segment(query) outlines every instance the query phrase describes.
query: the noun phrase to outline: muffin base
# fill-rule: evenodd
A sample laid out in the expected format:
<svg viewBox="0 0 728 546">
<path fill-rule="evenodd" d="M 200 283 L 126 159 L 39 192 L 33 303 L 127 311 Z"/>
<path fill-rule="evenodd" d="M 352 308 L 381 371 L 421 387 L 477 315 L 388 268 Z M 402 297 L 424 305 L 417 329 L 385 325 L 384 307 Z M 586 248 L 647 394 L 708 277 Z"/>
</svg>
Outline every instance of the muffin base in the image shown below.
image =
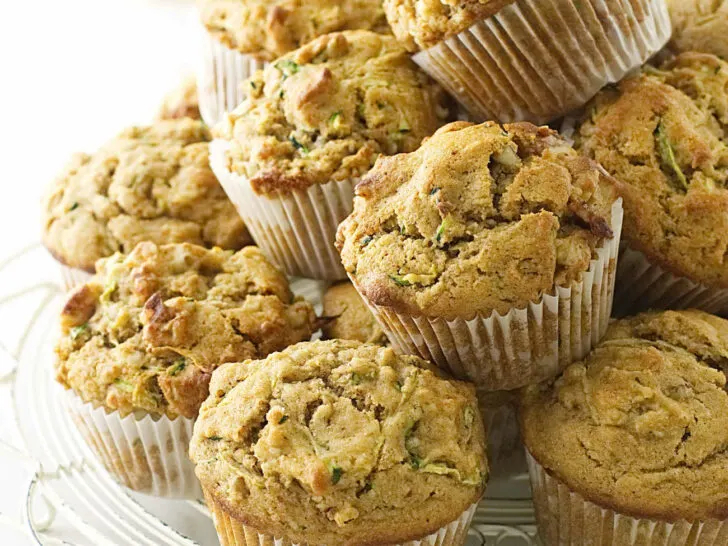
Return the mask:
<svg viewBox="0 0 728 546">
<path fill-rule="evenodd" d="M 712 288 L 673 274 L 653 263 L 641 252 L 631 249 L 624 242 L 620 248 L 619 264 L 617 272 L 617 282 L 615 290 L 614 313 L 616 317 L 628 316 L 650 309 L 700 309 L 716 315 L 728 316 L 728 289 Z"/>
<path fill-rule="evenodd" d="M 268 195 L 255 194 L 246 176 L 231 173 L 226 166 L 225 154 L 229 143 L 215 139 L 210 146 L 210 163 L 222 186 L 240 214 L 257 245 L 267 255 L 290 275 L 331 281 L 345 279 L 346 273 L 334 244 L 338 225 L 352 212 L 354 193 L 358 178 L 313 185 L 307 188 L 288 192 L 278 191 Z"/>
<path fill-rule="evenodd" d="M 244 100 L 247 95 L 245 87 L 246 80 L 269 64 L 251 55 L 245 54 L 229 48 L 217 40 L 203 28 L 201 34 L 200 54 L 197 75 L 198 98 L 200 113 L 205 123 L 209 126 L 213 126 L 223 119 L 224 114 L 233 110 Z"/>
<path fill-rule="evenodd" d="M 581 546 L 587 544 L 591 546 L 667 546 L 678 545 L 705 546 L 720 546 L 728 543 L 728 521 L 710 520 L 693 522 L 685 521 L 669 522 L 628 516 L 592 503 L 549 474 L 529 453 L 527 456 L 539 534 L 544 543 L 548 545 Z"/>
<path fill-rule="evenodd" d="M 455 377 L 475 382 L 476 388 L 484 391 L 511 390 L 548 379 L 572 362 L 583 358 L 605 334 L 611 313 L 623 216 L 622 204 L 620 199 L 612 206 L 611 221 L 614 237 L 597 250 L 597 255 L 580 282 L 569 288 L 556 287 L 554 295 L 544 294 L 540 301 L 530 303 L 525 308 L 512 310 L 504 315 L 495 312 L 489 315 L 478 315 L 471 319 L 457 318 L 452 320 L 399 313 L 389 308 L 371 303 L 362 290 L 358 290 L 385 332 L 397 352 L 404 354 L 415 354 L 429 360 Z"/>
<path fill-rule="evenodd" d="M 502 463 L 506 463 L 516 456 L 523 450 L 523 444 L 521 438 L 515 402 L 511 401 L 505 401 L 499 404 L 489 404 L 484 401 L 490 396 L 497 394 L 490 392 L 477 392 L 479 408 L 485 428 L 487 436 L 488 459 L 492 473 L 496 473 Z"/>
<path fill-rule="evenodd" d="M 115 480 L 132 490 L 160 497 L 194 499 L 201 498 L 201 490 L 194 472 L 194 466 L 187 456 L 194 420 L 180 417 L 173 420 L 163 416 L 155 420 L 148 414 L 122 416 L 118 411 L 109 411 L 84 402 L 71 391 L 65 391 L 63 401 L 75 424 L 89 446 Z"/>
<path fill-rule="evenodd" d="M 221 546 L 315 546 L 310 544 L 299 545 L 284 538 L 279 538 L 261 533 L 257 530 L 240 522 L 227 513 L 221 504 L 216 501 L 210 493 L 203 488 L 206 503 L 212 514 L 215 527 L 217 531 Z M 457 519 L 433 533 L 421 539 L 399 543 L 383 543 L 382 546 L 462 546 L 465 542 L 469 527 L 477 507 L 477 503 L 472 505 Z"/>
<path fill-rule="evenodd" d="M 60 268 L 60 281 L 62 289 L 67 292 L 70 292 L 79 286 L 88 282 L 93 276 L 93 275 L 81 269 L 71 267 L 63 264 L 59 264 Z"/>
<path fill-rule="evenodd" d="M 619 81 L 631 70 L 640 66 L 667 43 L 671 34 L 671 24 L 665 0 L 588 0 L 578 3 L 559 0 L 519 0 L 447 40 L 414 55 L 413 59 L 472 113 L 482 120 L 494 119 L 503 122 L 527 120 L 539 124 L 546 123 L 584 104 L 606 84 Z"/>
</svg>

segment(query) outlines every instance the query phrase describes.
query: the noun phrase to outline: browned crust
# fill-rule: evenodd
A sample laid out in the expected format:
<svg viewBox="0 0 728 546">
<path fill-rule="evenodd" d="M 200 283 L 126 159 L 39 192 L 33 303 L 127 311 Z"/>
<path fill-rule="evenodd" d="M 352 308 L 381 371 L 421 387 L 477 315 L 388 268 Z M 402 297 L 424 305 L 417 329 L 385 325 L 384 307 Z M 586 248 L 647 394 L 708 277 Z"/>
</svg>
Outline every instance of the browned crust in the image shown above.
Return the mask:
<svg viewBox="0 0 728 546">
<path fill-rule="evenodd" d="M 306 189 L 316 183 L 313 178 L 303 174 L 287 175 L 278 170 L 269 170 L 259 173 L 250 178 L 249 182 L 254 192 L 259 195 L 271 194 L 280 191 L 286 193 Z"/>
</svg>

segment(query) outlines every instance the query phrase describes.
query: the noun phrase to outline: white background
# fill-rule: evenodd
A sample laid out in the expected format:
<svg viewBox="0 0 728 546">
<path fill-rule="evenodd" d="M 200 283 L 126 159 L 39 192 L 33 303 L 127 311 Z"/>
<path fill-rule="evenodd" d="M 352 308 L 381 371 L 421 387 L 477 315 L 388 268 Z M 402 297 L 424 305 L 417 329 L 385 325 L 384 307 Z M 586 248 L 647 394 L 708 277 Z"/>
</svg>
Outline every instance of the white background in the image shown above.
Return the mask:
<svg viewBox="0 0 728 546">
<path fill-rule="evenodd" d="M 193 1 L 186 0 L 0 0 L 0 181 L 0 259 L 40 238 L 39 201 L 43 189 L 74 151 L 91 151 L 126 126 L 151 121 L 163 94 L 194 70 L 197 30 Z M 7 523 L 19 518 L 23 473 L 0 459 L 0 546 L 30 545 L 29 540 Z M 10 405 L 6 390 L 0 391 L 0 438 L 8 438 Z M 3 279 L 3 293 L 22 281 L 23 273 L 18 272 L 15 278 Z M 0 332 L 11 329 L 14 317 L 0 314 Z"/>
</svg>

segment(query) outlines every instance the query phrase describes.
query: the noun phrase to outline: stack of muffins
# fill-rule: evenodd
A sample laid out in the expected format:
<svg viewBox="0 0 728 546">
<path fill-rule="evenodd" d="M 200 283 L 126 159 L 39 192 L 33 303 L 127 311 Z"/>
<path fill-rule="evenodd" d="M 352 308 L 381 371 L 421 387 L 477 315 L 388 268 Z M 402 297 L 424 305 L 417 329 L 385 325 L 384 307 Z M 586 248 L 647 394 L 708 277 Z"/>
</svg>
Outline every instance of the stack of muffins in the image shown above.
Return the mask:
<svg viewBox="0 0 728 546">
<path fill-rule="evenodd" d="M 44 242 L 61 266 L 70 296 L 62 313 L 56 370 L 66 405 L 87 441 L 111 474 L 130 489 L 164 497 L 205 498 L 223 546 L 361 544 L 461 546 L 488 480 L 525 449 L 541 539 L 548 545 L 728 545 L 728 321 L 728 215 L 728 63 L 722 60 L 728 21 L 724 4 L 693 1 L 377 0 L 201 0 L 205 50 L 197 82 L 169 95 L 153 125 L 128 129 L 92 155 L 78 155 L 53 184 L 44 202 Z M 330 282 L 320 303 L 291 293 L 290 276 Z"/>
</svg>

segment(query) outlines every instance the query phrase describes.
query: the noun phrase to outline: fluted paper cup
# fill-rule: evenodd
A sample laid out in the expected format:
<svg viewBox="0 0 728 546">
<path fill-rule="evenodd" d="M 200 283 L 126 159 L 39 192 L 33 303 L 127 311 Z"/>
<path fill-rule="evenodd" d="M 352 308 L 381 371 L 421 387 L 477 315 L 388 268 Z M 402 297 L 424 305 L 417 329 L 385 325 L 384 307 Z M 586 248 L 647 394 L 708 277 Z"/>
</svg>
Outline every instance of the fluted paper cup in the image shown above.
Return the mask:
<svg viewBox="0 0 728 546">
<path fill-rule="evenodd" d="M 123 416 L 117 411 L 109 411 L 84 402 L 71 391 L 65 391 L 63 401 L 74 422 L 89 446 L 115 480 L 132 490 L 160 497 L 194 499 L 201 498 L 201 490 L 194 472 L 194 466 L 187 456 L 194 420 L 182 417 L 173 419 L 163 416 L 154 418 L 143 412 Z"/>
<path fill-rule="evenodd" d="M 614 315 L 618 317 L 632 315 L 650 309 L 700 309 L 710 313 L 724 316 L 728 316 L 728 289 L 710 287 L 676 275 L 651 262 L 643 253 L 632 249 L 623 243 L 620 249 L 619 265 L 617 272 L 617 284 L 615 290 Z"/>
<path fill-rule="evenodd" d="M 248 78 L 255 74 L 257 70 L 263 69 L 268 63 L 248 54 L 241 53 L 227 47 L 210 34 L 203 28 L 201 34 L 201 52 L 199 59 L 197 74 L 198 97 L 200 112 L 205 123 L 210 126 L 217 124 L 223 117 L 226 112 L 230 112 L 244 100 L 248 93 L 246 87 Z"/>
<path fill-rule="evenodd" d="M 362 290 L 358 290 L 385 332 L 397 352 L 405 354 L 415 354 L 435 364 L 457 378 L 472 381 L 478 389 L 486 391 L 511 390 L 542 381 L 556 375 L 570 363 L 582 359 L 605 334 L 611 312 L 623 215 L 622 202 L 620 198 L 612 207 L 611 222 L 614 237 L 600 247 L 581 281 L 567 288 L 557 286 L 552 294 L 544 294 L 540 300 L 528 304 L 525 308 L 513 309 L 506 314 L 477 315 L 471 319 L 460 318 L 450 319 L 398 313 L 390 308 L 371 303 Z M 355 288 L 357 279 L 351 278 Z"/>
<path fill-rule="evenodd" d="M 631 70 L 637 68 L 666 44 L 671 34 L 671 24 L 665 0 L 584 0 L 580 2 L 561 0 L 518 0 L 454 36 L 415 55 L 414 60 L 468 109 L 475 117 L 503 122 L 527 120 L 539 124 L 548 122 L 584 104 L 606 84 L 619 81 Z"/>
<path fill-rule="evenodd" d="M 508 393 L 500 392 L 486 392 L 478 391 L 477 395 L 479 408 L 486 431 L 488 443 L 488 460 L 493 474 L 497 472 L 500 466 L 516 456 L 523 450 L 517 414 L 516 402 Z"/>
<path fill-rule="evenodd" d="M 353 210 L 354 191 L 358 178 L 313 185 L 304 189 L 260 195 L 254 191 L 246 177 L 230 172 L 226 165 L 225 154 L 229 144 L 222 140 L 214 140 L 210 146 L 210 163 L 223 188 L 241 216 L 256 243 L 265 254 L 292 276 L 334 281 L 347 277 L 334 243 L 338 226 Z"/>
<path fill-rule="evenodd" d="M 73 290 L 77 287 L 88 282 L 92 277 L 93 275 L 84 270 L 68 266 L 64 264 L 59 264 L 60 268 L 60 283 L 64 291 L 69 292 Z"/>
<path fill-rule="evenodd" d="M 204 490 L 206 503 L 212 514 L 215 527 L 217 531 L 221 546 L 320 546 L 311 544 L 296 544 L 285 538 L 265 534 L 237 520 L 225 511 L 224 507 L 214 499 L 208 491 Z M 472 505 L 455 520 L 437 531 L 421 539 L 398 543 L 387 544 L 387 546 L 462 546 L 465 542 L 468 530 L 478 503 Z"/>
<path fill-rule="evenodd" d="M 588 544 L 598 546 L 675 546 L 679 545 L 704 546 L 720 546 L 728 544 L 728 523 L 724 520 L 689 521 L 683 520 L 672 522 L 632 517 L 598 505 L 589 501 L 550 474 L 528 453 L 528 463 L 539 534 L 544 543 L 550 546 L 580 546 Z"/>
</svg>

